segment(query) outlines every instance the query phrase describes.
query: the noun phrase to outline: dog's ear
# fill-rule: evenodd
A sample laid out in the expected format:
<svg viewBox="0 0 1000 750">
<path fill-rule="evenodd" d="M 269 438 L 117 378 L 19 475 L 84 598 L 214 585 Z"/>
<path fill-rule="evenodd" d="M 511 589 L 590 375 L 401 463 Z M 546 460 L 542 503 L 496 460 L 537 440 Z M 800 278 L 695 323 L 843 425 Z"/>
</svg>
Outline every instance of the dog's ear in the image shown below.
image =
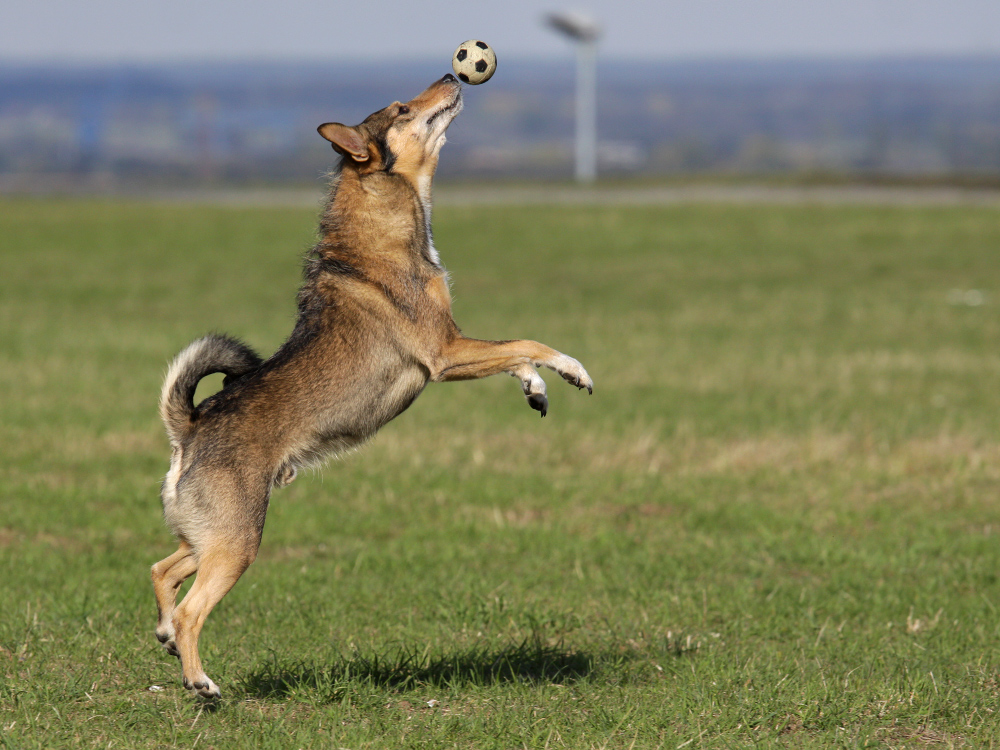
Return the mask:
<svg viewBox="0 0 1000 750">
<path fill-rule="evenodd" d="M 326 123 L 318 127 L 318 131 L 321 136 L 330 142 L 335 150 L 357 162 L 366 162 L 369 158 L 366 140 L 362 134 L 355 128 L 338 123 Z"/>
</svg>

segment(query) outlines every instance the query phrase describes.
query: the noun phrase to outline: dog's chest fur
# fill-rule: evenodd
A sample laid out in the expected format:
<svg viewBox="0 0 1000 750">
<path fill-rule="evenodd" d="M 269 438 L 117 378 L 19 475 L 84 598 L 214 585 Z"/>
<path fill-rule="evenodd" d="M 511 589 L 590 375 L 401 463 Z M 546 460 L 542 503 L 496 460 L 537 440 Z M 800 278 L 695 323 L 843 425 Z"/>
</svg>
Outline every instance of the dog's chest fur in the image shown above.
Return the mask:
<svg viewBox="0 0 1000 750">
<path fill-rule="evenodd" d="M 280 471 L 282 466 L 300 467 L 315 464 L 330 455 L 356 447 L 408 407 L 428 383 L 434 358 L 445 338 L 458 333 L 451 316 L 450 299 L 445 272 L 439 267 L 429 232 L 429 208 L 415 191 L 402 189 L 380 195 L 358 191 L 358 185 L 342 182 L 336 189 L 322 224 L 323 236 L 313 252 L 299 296 L 299 315 L 294 331 L 282 347 L 256 371 L 250 373 L 201 405 L 199 433 L 208 441 Z"/>
</svg>

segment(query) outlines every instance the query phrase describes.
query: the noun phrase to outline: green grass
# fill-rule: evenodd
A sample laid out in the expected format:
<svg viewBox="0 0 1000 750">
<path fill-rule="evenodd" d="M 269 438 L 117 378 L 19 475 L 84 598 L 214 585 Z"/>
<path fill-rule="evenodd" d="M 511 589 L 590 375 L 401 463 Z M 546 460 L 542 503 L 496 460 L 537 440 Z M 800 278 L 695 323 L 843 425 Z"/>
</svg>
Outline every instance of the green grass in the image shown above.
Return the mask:
<svg viewBox="0 0 1000 750">
<path fill-rule="evenodd" d="M 404 748 L 859 747 L 984 747 L 1000 744 L 1000 262 L 1000 211 L 984 208 L 686 207 L 438 210 L 435 239 L 453 276 L 456 319 L 472 337 L 538 339 L 582 360 L 597 383 L 590 399 L 549 375 L 550 415 L 540 421 L 510 378 L 432 386 L 371 444 L 274 494 L 260 558 L 207 621 L 201 652 L 225 699 L 212 711 L 185 694 L 177 665 L 156 643 L 148 566 L 174 549 L 160 518 L 158 488 L 169 454 L 155 408 L 164 365 L 185 343 L 209 330 L 229 331 L 270 352 L 292 328 L 300 256 L 312 243 L 316 212 L 92 202 L 5 200 L 0 212 L 0 747 Z M 985 305 L 954 304 L 952 289 L 985 291 Z"/>
</svg>

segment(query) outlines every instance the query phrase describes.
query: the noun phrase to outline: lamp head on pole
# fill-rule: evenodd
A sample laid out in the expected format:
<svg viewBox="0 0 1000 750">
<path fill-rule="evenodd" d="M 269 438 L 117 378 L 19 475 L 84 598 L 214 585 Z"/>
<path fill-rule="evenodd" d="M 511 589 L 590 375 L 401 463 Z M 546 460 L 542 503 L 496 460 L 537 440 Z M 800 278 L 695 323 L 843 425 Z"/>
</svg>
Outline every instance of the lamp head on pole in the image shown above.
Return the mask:
<svg viewBox="0 0 1000 750">
<path fill-rule="evenodd" d="M 575 11 L 566 11 L 549 14 L 546 18 L 547 23 L 553 28 L 578 42 L 593 42 L 597 40 L 601 32 L 599 24 L 591 17 L 584 13 Z"/>
</svg>

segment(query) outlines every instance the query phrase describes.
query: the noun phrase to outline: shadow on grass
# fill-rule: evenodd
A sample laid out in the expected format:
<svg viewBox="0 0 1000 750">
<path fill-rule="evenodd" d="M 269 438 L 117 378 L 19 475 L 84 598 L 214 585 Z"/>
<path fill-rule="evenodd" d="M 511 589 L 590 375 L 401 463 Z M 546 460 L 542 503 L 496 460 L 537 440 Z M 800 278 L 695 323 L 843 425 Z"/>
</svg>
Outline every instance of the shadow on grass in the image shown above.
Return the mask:
<svg viewBox="0 0 1000 750">
<path fill-rule="evenodd" d="M 391 655 L 354 655 L 331 666 L 301 663 L 290 666 L 275 661 L 257 668 L 238 679 L 242 690 L 254 697 L 277 698 L 307 692 L 316 700 L 337 700 L 351 687 L 365 686 L 401 692 L 420 687 L 459 687 L 467 685 L 487 686 L 503 683 L 565 683 L 580 679 L 593 671 L 594 659 L 590 655 L 532 641 L 526 641 L 495 649 L 477 649 L 437 656 L 403 647 Z"/>
</svg>

